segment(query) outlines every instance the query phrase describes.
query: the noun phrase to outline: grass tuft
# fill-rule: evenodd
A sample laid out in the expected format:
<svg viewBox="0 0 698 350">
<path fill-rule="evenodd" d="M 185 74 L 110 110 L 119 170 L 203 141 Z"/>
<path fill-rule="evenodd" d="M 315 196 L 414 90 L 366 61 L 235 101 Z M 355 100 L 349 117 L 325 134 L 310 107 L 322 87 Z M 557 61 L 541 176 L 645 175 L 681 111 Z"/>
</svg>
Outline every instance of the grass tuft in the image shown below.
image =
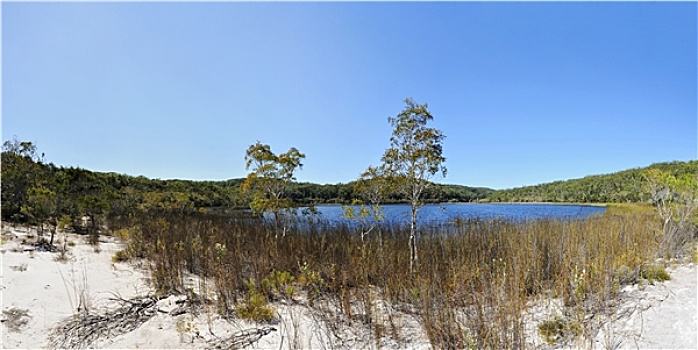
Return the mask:
<svg viewBox="0 0 698 350">
<path fill-rule="evenodd" d="M 646 280 L 652 285 L 656 280 L 660 282 L 670 280 L 671 278 L 669 274 L 666 270 L 664 266 L 652 265 L 646 268 L 645 268 L 640 271 L 640 277 Z"/>
</svg>

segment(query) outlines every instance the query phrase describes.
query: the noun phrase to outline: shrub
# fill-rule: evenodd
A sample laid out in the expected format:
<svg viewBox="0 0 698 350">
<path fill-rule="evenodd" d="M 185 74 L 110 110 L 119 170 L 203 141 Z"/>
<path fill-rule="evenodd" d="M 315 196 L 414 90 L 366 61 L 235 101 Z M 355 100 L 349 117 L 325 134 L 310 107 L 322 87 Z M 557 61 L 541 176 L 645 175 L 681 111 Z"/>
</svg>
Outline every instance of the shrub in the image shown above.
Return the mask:
<svg viewBox="0 0 698 350">
<path fill-rule="evenodd" d="M 647 280 L 651 285 L 656 281 L 665 281 L 670 280 L 671 277 L 663 266 L 652 265 L 640 271 L 640 277 Z"/>
<path fill-rule="evenodd" d="M 539 333 L 548 344 L 555 344 L 560 340 L 567 337 L 575 337 L 580 335 L 582 331 L 581 326 L 576 321 L 567 321 L 558 316 L 551 320 L 541 322 L 538 327 Z"/>
<path fill-rule="evenodd" d="M 112 262 L 116 263 L 117 262 L 124 262 L 129 260 L 130 258 L 129 253 L 125 250 L 118 250 L 112 257 Z"/>
<path fill-rule="evenodd" d="M 257 290 L 256 284 L 251 280 L 247 281 L 248 294 L 245 302 L 240 304 L 236 307 L 236 312 L 238 316 L 244 319 L 249 319 L 258 322 L 271 322 L 275 317 L 276 313 L 268 304 L 268 300 L 266 296 Z"/>
<path fill-rule="evenodd" d="M 266 278 L 262 280 L 262 288 L 266 294 L 279 298 L 286 298 L 293 299 L 295 292 L 293 284 L 295 279 L 289 272 L 283 271 L 273 270 Z"/>
</svg>

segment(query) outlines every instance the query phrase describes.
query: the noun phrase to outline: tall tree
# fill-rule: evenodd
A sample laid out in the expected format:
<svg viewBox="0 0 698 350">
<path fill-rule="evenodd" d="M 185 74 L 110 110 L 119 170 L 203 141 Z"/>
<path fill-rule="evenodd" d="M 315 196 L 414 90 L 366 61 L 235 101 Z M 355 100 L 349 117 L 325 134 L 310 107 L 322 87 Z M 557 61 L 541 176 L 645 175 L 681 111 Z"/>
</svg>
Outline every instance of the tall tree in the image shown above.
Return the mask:
<svg viewBox="0 0 698 350">
<path fill-rule="evenodd" d="M 2 154 L 1 158 L 2 168 L 1 194 L 2 210 L 2 220 L 27 221 L 26 212 L 21 210 L 23 206 L 27 204 L 28 196 L 28 191 L 31 187 L 36 186 L 43 176 L 43 155 L 38 155 L 36 145 L 31 142 L 25 141 L 19 141 L 16 136 L 12 140 L 5 141 L 2 146 Z"/>
<path fill-rule="evenodd" d="M 285 216 L 293 205 L 292 199 L 288 197 L 290 183 L 295 180 L 294 173 L 297 169 L 303 169 L 301 161 L 306 156 L 293 147 L 286 152 L 277 155 L 272 152 L 270 146 L 258 141 L 249 147 L 245 155 L 246 169 L 251 170 L 242 186 L 243 191 L 252 194 L 250 208 L 257 213 L 271 213 L 277 228 L 276 236 L 283 225 L 283 236 L 286 232 L 285 219 L 282 226 L 282 216 Z"/>
<path fill-rule="evenodd" d="M 441 130 L 429 127 L 426 124 L 434 118 L 427 108 L 427 104 L 417 104 L 411 97 L 404 100 L 406 106 L 397 116 L 387 118 L 393 129 L 390 141 L 391 145 L 384 153 L 382 160 L 387 176 L 392 179 L 396 189 L 409 201 L 411 208 L 411 215 L 409 245 L 410 253 L 410 269 L 413 270 L 418 259 L 417 242 L 417 214 L 423 204 L 422 197 L 425 191 L 430 185 L 430 180 L 436 175 L 446 176 L 447 170 L 444 164 L 446 159 L 443 155 L 443 141 L 445 137 Z"/>
</svg>

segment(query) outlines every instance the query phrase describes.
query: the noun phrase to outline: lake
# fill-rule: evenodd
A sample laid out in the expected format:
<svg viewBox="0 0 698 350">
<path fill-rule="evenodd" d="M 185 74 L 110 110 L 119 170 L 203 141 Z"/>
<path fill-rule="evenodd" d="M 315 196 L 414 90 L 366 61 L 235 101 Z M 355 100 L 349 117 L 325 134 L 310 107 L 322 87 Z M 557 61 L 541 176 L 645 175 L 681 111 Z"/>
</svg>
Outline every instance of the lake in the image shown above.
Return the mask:
<svg viewBox="0 0 698 350">
<path fill-rule="evenodd" d="M 447 222 L 459 217 L 463 219 L 473 218 L 492 219 L 496 218 L 519 221 L 553 218 L 584 218 L 605 212 L 606 208 L 601 206 L 579 205 L 531 204 L 484 204 L 462 203 L 427 204 L 419 210 L 418 221 L 423 224 L 433 222 Z M 405 204 L 382 205 L 387 222 L 398 223 L 405 223 L 410 221 L 410 206 Z M 337 223 L 349 221 L 341 216 L 344 212 L 341 205 L 320 205 L 315 208 L 320 212 L 319 219 Z"/>
</svg>

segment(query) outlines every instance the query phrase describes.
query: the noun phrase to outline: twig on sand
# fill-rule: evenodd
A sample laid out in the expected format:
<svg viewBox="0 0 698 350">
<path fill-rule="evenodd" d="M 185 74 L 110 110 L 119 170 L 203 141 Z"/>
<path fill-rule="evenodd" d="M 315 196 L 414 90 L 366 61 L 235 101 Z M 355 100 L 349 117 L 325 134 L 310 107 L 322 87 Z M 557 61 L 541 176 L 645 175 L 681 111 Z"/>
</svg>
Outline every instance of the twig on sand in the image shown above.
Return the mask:
<svg viewBox="0 0 698 350">
<path fill-rule="evenodd" d="M 90 347 L 95 341 L 101 337 L 115 336 L 131 332 L 147 321 L 157 313 L 157 303 L 162 297 L 147 296 L 128 300 L 120 299 L 124 305 L 114 310 L 110 310 L 101 314 L 77 314 L 58 324 L 50 336 L 51 348 L 82 349 Z"/>
<path fill-rule="evenodd" d="M 230 350 L 243 348 L 252 345 L 264 337 L 277 329 L 273 327 L 262 327 L 260 328 L 252 328 L 239 331 L 233 334 L 232 336 L 212 342 L 208 349 L 215 349 Z"/>
</svg>

